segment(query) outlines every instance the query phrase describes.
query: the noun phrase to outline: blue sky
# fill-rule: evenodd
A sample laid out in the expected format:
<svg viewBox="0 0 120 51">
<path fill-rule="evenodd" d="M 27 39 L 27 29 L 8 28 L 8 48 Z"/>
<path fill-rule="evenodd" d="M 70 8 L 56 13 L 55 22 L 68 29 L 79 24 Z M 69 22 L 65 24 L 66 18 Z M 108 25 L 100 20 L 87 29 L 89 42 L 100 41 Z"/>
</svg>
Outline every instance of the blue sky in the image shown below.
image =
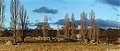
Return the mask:
<svg viewBox="0 0 120 51">
<path fill-rule="evenodd" d="M 120 22 L 120 2 L 117 1 L 119 0 L 20 0 L 21 2 L 25 7 L 28 13 L 29 19 L 31 23 L 40 22 L 44 21 L 43 20 L 43 16 L 45 16 L 45 15 L 49 17 L 49 22 L 52 23 L 53 23 L 59 20 L 64 18 L 65 14 L 68 13 L 69 15 L 70 17 L 73 12 L 75 15 L 75 19 L 78 20 L 80 19 L 80 13 L 84 11 L 85 11 L 88 15 L 90 11 L 93 10 L 94 10 L 94 11 L 96 14 L 96 19 L 110 20 Z M 45 7 L 49 9 L 54 9 L 52 10 L 56 9 L 58 12 L 56 14 L 48 13 L 41 13 L 33 12 L 33 10 L 41 8 L 41 7 Z M 10 24 L 8 22 L 10 22 L 10 10 L 9 12 L 10 8 L 9 10 L 10 6 L 10 0 L 5 0 L 6 8 L 5 8 L 6 10 L 5 11 L 6 15 L 5 13 L 6 19 L 8 21 L 4 21 L 8 23 L 6 23 L 6 25 Z M 89 14 L 88 17 L 89 19 Z M 118 4 L 115 4 L 116 3 Z"/>
</svg>

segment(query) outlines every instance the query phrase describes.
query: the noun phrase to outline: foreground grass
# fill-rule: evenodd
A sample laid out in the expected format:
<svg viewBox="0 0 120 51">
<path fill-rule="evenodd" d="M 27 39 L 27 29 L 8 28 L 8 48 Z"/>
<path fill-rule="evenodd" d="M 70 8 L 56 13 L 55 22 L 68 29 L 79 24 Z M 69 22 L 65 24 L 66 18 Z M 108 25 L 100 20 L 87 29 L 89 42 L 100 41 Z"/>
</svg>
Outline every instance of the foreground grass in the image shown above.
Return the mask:
<svg viewBox="0 0 120 51">
<path fill-rule="evenodd" d="M 110 50 L 108 51 L 112 50 L 113 51 L 115 48 L 116 50 L 114 51 L 120 51 L 120 50 L 117 49 L 120 49 L 120 47 L 119 46 L 115 46 L 111 45 L 110 46 L 104 45 L 82 45 L 79 43 L 23 43 L 25 44 L 13 45 L 8 45 L 10 46 L 6 45 L 1 45 L 0 47 L 0 51 L 106 51 Z"/>
<path fill-rule="evenodd" d="M 120 46 L 118 45 L 108 45 L 110 46 L 102 44 L 96 45 L 82 44 L 78 42 L 74 42 L 62 43 L 24 43 L 16 45 L 5 45 L 5 41 L 4 43 L 0 43 L 0 51 L 120 51 Z M 0 40 L 3 41 L 8 40 L 12 40 L 12 38 L 11 37 L 7 38 L 9 37 L 0 37 Z M 32 40 L 31 38 L 30 40 Z"/>
</svg>

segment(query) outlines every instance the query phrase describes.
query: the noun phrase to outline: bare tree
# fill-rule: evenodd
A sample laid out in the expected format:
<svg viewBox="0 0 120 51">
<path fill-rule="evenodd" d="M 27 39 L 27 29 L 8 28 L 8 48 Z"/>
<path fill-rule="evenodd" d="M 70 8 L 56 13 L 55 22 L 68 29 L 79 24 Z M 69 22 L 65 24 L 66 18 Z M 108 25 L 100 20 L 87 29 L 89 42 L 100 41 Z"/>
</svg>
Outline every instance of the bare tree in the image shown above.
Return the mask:
<svg viewBox="0 0 120 51">
<path fill-rule="evenodd" d="M 69 30 L 70 28 L 69 24 L 70 26 L 69 21 L 68 14 L 66 14 L 64 20 L 64 32 L 65 36 L 69 37 L 70 36 L 69 32 L 70 34 Z"/>
<path fill-rule="evenodd" d="M 90 20 L 91 18 L 90 25 L 89 38 L 90 40 L 94 40 L 95 42 L 95 23 L 94 25 L 95 19 L 94 21 L 95 17 L 95 12 L 94 14 L 93 9 L 90 14 Z"/>
<path fill-rule="evenodd" d="M 0 28 L 3 28 L 4 16 L 5 18 L 4 13 L 4 9 L 5 5 L 4 4 L 4 0 L 0 0 Z"/>
<path fill-rule="evenodd" d="M 43 28 L 43 37 L 47 37 L 48 35 L 48 17 L 46 16 L 44 17 Z"/>
<path fill-rule="evenodd" d="M 76 32 L 76 26 L 77 28 L 75 21 L 74 14 L 72 12 L 71 21 L 71 32 L 72 36 L 75 36 Z"/>
<path fill-rule="evenodd" d="M 13 32 L 14 42 L 16 45 L 17 36 L 16 38 L 17 32 L 17 22 L 19 10 L 19 0 L 11 0 L 11 7 L 10 5 L 11 17 L 12 17 L 11 20 L 12 21 L 11 24 L 12 22 Z"/>
<path fill-rule="evenodd" d="M 27 15 L 26 9 L 25 11 L 23 4 L 20 8 L 19 13 L 19 17 L 20 21 L 19 19 L 20 24 L 19 22 L 20 26 L 19 26 L 21 31 L 22 37 L 21 35 L 22 41 L 23 42 L 24 42 L 25 34 L 25 30 L 27 30 L 27 18 L 28 20 Z"/>
<path fill-rule="evenodd" d="M 80 32 L 82 40 L 84 40 L 86 36 L 87 32 L 87 28 L 86 21 L 87 14 L 84 12 L 82 13 L 81 14 L 81 28 Z"/>
</svg>

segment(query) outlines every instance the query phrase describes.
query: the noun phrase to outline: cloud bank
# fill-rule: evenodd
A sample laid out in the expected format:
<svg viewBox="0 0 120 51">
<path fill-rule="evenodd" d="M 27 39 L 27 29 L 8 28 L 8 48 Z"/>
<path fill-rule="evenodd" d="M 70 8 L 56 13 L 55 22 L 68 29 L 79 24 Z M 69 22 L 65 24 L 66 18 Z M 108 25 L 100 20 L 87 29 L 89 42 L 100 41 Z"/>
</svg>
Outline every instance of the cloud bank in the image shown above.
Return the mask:
<svg viewBox="0 0 120 51">
<path fill-rule="evenodd" d="M 120 22 L 112 21 L 108 20 L 96 19 L 95 22 L 96 25 L 100 27 L 116 27 L 120 26 Z M 62 19 L 58 21 L 53 24 L 61 25 L 64 25 L 64 19 Z M 88 18 L 86 21 L 87 26 L 90 26 L 90 20 Z M 80 20 L 77 20 L 75 21 L 77 25 L 81 25 L 81 24 Z"/>
<path fill-rule="evenodd" d="M 36 13 L 40 13 L 51 14 L 57 14 L 58 12 L 58 10 L 56 9 L 50 9 L 47 7 L 43 7 L 45 6 L 38 8 L 39 9 L 35 9 L 32 11 Z"/>
</svg>

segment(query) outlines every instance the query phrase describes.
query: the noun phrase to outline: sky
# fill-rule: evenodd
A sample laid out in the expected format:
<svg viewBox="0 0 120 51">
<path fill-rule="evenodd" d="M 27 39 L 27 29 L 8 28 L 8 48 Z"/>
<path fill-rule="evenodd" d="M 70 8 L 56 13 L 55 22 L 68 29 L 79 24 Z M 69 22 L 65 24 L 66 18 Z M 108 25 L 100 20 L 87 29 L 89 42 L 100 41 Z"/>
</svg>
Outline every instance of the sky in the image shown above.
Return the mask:
<svg viewBox="0 0 120 51">
<path fill-rule="evenodd" d="M 44 16 L 48 16 L 50 24 L 51 23 L 52 23 L 56 22 L 61 19 L 64 19 L 65 14 L 66 14 L 70 15 L 68 16 L 71 17 L 71 14 L 74 13 L 76 21 L 77 20 L 81 19 L 80 18 L 80 13 L 84 11 L 85 12 L 88 14 L 87 17 L 89 20 L 89 14 L 92 9 L 95 13 L 95 17 L 96 15 L 95 19 L 111 20 L 114 21 L 120 22 L 120 0 L 19 0 L 21 1 L 21 5 L 22 3 L 27 11 L 27 15 L 28 13 L 30 23 L 42 22 L 44 17 Z M 10 4 L 11 0 L 5 0 L 5 12 L 6 20 L 5 22 L 7 22 L 4 24 L 9 25 L 8 21 L 9 23 L 10 21 Z"/>
</svg>

